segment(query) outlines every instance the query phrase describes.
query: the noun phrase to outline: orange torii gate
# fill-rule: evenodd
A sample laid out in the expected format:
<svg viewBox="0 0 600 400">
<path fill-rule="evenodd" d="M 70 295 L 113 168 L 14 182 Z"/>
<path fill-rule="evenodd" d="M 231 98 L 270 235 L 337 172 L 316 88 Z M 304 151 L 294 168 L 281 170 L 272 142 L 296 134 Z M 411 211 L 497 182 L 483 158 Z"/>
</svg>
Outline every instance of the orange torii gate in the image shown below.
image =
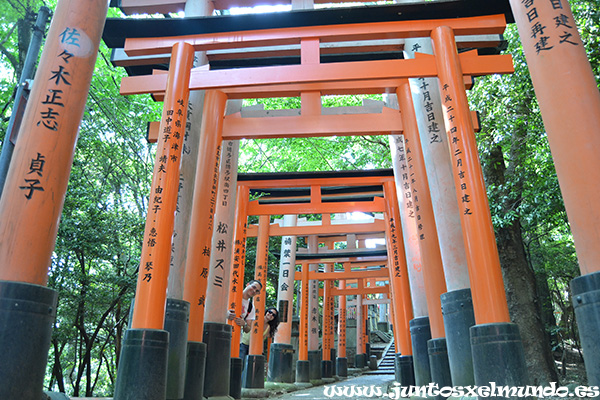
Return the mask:
<svg viewBox="0 0 600 400">
<path fill-rule="evenodd" d="M 442 76 L 445 90 L 452 88 L 452 107 L 447 109 L 451 121 L 462 123 L 449 131 L 463 153 L 470 156 L 461 164 L 470 166 L 466 173 L 461 166 L 454 166 L 456 175 L 460 175 L 470 196 L 478 201 L 463 220 L 466 237 L 470 246 L 482 251 L 470 253 L 469 265 L 473 282 L 472 287 L 477 324 L 498 324 L 513 332 L 517 328 L 510 324 L 486 195 L 472 135 L 473 126 L 464 91 L 464 76 L 513 71 L 510 56 L 479 56 L 474 52 L 456 54 L 455 34 L 501 33 L 505 27 L 504 15 L 446 20 L 409 21 L 279 29 L 234 33 L 158 38 L 127 39 L 124 50 L 131 56 L 159 54 L 170 51 L 176 43 L 196 51 L 260 45 L 284 45 L 300 42 L 301 64 L 276 67 L 250 68 L 232 71 L 189 70 L 189 90 L 206 89 L 207 93 L 201 139 L 205 153 L 199 161 L 190 237 L 196 245 L 188 254 L 184 300 L 191 302 L 189 342 L 202 341 L 203 308 L 206 291 L 206 278 L 202 276 L 202 249 L 210 243 L 211 231 L 207 230 L 214 211 L 211 189 L 217 182 L 218 171 L 216 167 L 221 140 L 246 137 L 290 137 L 399 132 L 416 127 L 408 85 L 408 78 Z M 418 55 L 413 59 L 320 64 L 320 42 L 409 37 L 410 36 L 432 36 L 438 55 Z M 326 94 L 365 93 L 394 93 L 398 94 L 404 113 L 390 112 L 385 108 L 383 113 L 345 116 L 321 114 L 320 96 Z M 230 117 L 222 118 L 226 100 L 236 98 L 289 96 L 300 95 L 302 102 L 301 116 L 295 117 L 282 117 L 275 120 Z M 163 94 L 170 85 L 164 73 L 150 76 L 123 78 L 121 92 L 125 94 L 144 93 Z M 135 315 L 144 315 L 148 318 L 134 318 L 133 330 L 156 329 L 163 316 L 148 308 L 149 300 L 142 297 L 136 301 Z M 147 281 L 139 277 L 138 293 L 151 293 L 151 286 L 162 285 L 158 280 Z M 499 382 L 518 383 L 522 378 L 522 374 L 492 378 Z M 168 114 L 161 122 L 159 141 L 170 134 L 165 130 Z M 396 233 L 398 218 L 391 218 L 390 238 Z M 142 384 L 140 379 L 128 378 L 126 386 Z M 145 241 L 151 239 L 148 235 L 158 228 L 151 225 L 147 229 Z M 331 205 L 323 204 L 324 209 L 335 211 Z M 516 357 L 515 364 L 524 364 L 522 358 Z M 516 341 L 518 354 L 521 341 Z M 290 206 L 289 213 L 297 212 Z M 206 223 L 197 223 L 202 218 Z"/>
<path fill-rule="evenodd" d="M 350 233 L 378 236 L 386 229 L 387 222 L 376 220 L 369 224 L 333 224 L 329 214 L 359 211 L 385 213 L 390 198 L 384 199 L 383 182 L 393 182 L 392 171 L 348 171 L 331 173 L 257 174 L 240 175 L 237 182 L 244 199 L 250 192 L 262 194 L 258 199 L 248 202 L 245 207 L 246 215 L 323 214 L 321 225 L 283 227 L 273 223 L 269 230 L 269 236 L 324 236 L 330 242 Z M 400 295 L 394 298 L 398 303 L 407 302 L 409 306 L 401 305 L 395 315 L 406 318 L 402 324 L 395 324 L 406 328 L 397 335 L 409 346 L 403 346 L 404 354 L 409 355 L 411 350 L 408 332 L 408 322 L 413 314 L 404 315 L 404 308 L 410 309 L 410 296 L 405 264 L 401 274 L 391 277 L 388 268 L 364 271 L 350 270 L 352 264 L 367 266 L 379 266 L 387 263 L 387 256 L 380 254 L 373 258 L 371 250 L 361 249 L 344 257 L 332 249 L 326 254 L 317 253 L 316 258 L 295 263 L 303 265 L 302 272 L 296 272 L 295 279 L 303 281 L 300 349 L 295 380 L 300 383 L 323 377 L 318 362 L 309 362 L 307 327 L 308 315 L 308 294 L 307 285 L 309 280 L 322 280 L 326 282 L 337 280 L 381 278 L 389 279 Z M 330 350 L 330 328 L 323 337 L 323 375 L 330 378 L 333 367 Z M 344 272 L 308 272 L 308 264 L 330 263 L 343 262 L 346 267 Z M 260 376 L 246 377 L 243 384 L 251 388 L 263 388 L 262 368 L 252 368 Z M 258 229 L 249 225 L 245 230 L 247 236 L 259 235 L 260 223 Z M 333 296 L 336 290 L 327 284 L 324 291 L 326 296 Z M 339 361 L 342 370 L 347 371 L 347 361 L 344 354 Z M 365 291 L 375 292 L 388 291 L 381 288 L 369 288 Z M 238 213 L 238 224 L 245 220 L 243 213 Z M 330 304 L 325 311 L 333 313 Z M 261 354 L 251 354 L 254 360 Z M 312 355 L 320 357 L 321 351 Z M 238 378 L 231 376 L 232 382 Z M 298 189 L 290 193 L 289 189 Z M 233 343 L 238 343 L 234 336 Z"/>
<path fill-rule="evenodd" d="M 323 242 L 330 246 L 337 242 L 347 242 L 352 237 L 359 240 L 369 238 L 384 237 L 385 221 L 379 218 L 359 221 L 335 218 L 323 213 L 321 221 L 304 221 L 284 226 L 279 222 L 272 223 L 269 230 L 270 236 L 282 236 L 282 248 L 278 294 L 278 304 L 280 315 L 284 317 L 270 352 L 268 382 L 294 382 L 293 374 L 291 336 L 291 302 L 293 298 L 289 291 L 295 280 L 300 280 L 299 272 L 295 271 L 294 265 L 303 264 L 294 260 L 305 259 L 306 255 L 302 250 L 294 251 L 295 257 L 291 256 L 292 237 L 301 236 L 307 237 L 318 236 L 317 242 Z M 340 357 L 336 357 L 336 352 L 333 348 L 333 324 L 328 323 L 333 314 L 333 298 L 337 289 L 333 288 L 333 280 L 328 280 L 320 294 L 324 299 L 323 332 L 329 334 L 327 339 L 324 335 L 321 377 L 326 378 L 337 371 L 340 376 L 347 376 L 347 362 L 344 342 L 338 345 Z M 383 196 L 383 190 L 374 190 L 371 186 L 364 188 L 359 187 L 329 188 L 321 193 L 321 199 L 327 201 L 357 200 L 371 198 L 375 195 Z M 260 198 L 261 202 L 270 204 L 287 202 L 310 201 L 310 194 L 308 188 L 290 193 L 285 191 L 273 193 L 269 190 L 269 196 Z M 378 266 L 384 263 L 385 259 L 378 261 L 364 261 L 364 253 L 362 262 L 350 263 L 355 266 L 360 265 L 368 267 Z M 255 225 L 249 225 L 247 231 L 249 237 L 257 236 L 259 228 Z M 327 260 L 325 264 L 325 272 L 333 272 L 333 264 Z M 345 325 L 340 325 L 340 338 L 345 338 Z M 344 283 L 340 281 L 340 286 L 345 287 Z M 374 258 L 369 253 L 369 259 Z M 348 260 L 341 260 L 348 264 Z"/>
<path fill-rule="evenodd" d="M 332 284 L 328 294 L 323 290 L 324 305 L 327 301 L 326 297 L 344 296 L 353 295 L 362 296 L 370 294 L 387 294 L 391 293 L 390 285 L 376 286 L 366 286 L 363 281 L 377 278 L 384 279 L 387 283 L 391 278 L 389 269 L 386 265 L 378 269 L 367 269 L 369 267 L 382 265 L 382 261 L 358 262 L 347 260 L 347 256 L 330 254 L 320 260 L 316 259 L 310 261 L 320 263 L 343 262 L 344 267 L 343 271 L 325 272 L 309 271 L 307 279 L 311 280 L 324 281 L 325 285 Z M 323 366 L 321 374 L 323 378 L 331 378 L 333 366 L 331 356 L 331 342 L 333 338 L 331 330 L 328 326 L 329 322 L 326 318 L 334 318 L 325 311 L 323 315 Z M 357 350 L 354 365 L 360 368 L 366 365 L 366 332 L 357 329 Z M 337 358 L 337 370 L 342 372 L 338 376 L 347 376 L 346 342 L 338 344 L 338 352 L 345 355 Z M 345 336 L 345 322 L 339 321 L 339 336 Z M 296 272 L 295 280 L 303 281 L 302 272 Z M 409 332 L 399 333 L 396 338 L 409 336 Z M 337 280 L 341 282 L 337 288 L 333 284 Z M 357 288 L 349 286 L 356 282 Z"/>
</svg>

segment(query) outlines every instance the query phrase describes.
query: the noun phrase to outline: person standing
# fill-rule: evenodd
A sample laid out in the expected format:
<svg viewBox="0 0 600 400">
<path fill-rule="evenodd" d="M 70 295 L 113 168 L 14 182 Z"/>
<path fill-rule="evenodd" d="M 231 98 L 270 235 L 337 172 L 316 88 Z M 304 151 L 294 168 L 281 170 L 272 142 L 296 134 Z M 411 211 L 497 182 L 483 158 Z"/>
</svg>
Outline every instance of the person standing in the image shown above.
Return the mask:
<svg viewBox="0 0 600 400">
<path fill-rule="evenodd" d="M 259 294 L 262 288 L 261 282 L 257 280 L 250 280 L 246 286 L 242 294 L 242 309 L 239 317 L 235 315 L 233 310 L 228 310 L 227 319 L 233 321 L 236 325 L 241 327 L 242 331 L 240 346 L 239 357 L 241 358 L 244 366 L 246 356 L 248 355 L 249 349 L 249 344 L 243 342 L 244 334 L 248 334 L 251 330 L 251 324 L 256 318 L 254 309 L 250 300 L 254 296 Z"/>
</svg>

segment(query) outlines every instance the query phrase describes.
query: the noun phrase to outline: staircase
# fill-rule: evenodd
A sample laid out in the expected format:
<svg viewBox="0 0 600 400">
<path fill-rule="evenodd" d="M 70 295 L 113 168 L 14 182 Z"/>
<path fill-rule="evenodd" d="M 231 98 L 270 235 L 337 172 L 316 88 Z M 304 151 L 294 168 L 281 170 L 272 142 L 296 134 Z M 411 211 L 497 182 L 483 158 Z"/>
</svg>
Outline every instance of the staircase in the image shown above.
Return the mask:
<svg viewBox="0 0 600 400">
<path fill-rule="evenodd" d="M 387 344 L 383 353 L 383 357 L 378 361 L 378 368 L 375 370 L 371 370 L 364 372 L 364 374 L 371 375 L 395 375 L 395 349 L 392 341 Z"/>
</svg>

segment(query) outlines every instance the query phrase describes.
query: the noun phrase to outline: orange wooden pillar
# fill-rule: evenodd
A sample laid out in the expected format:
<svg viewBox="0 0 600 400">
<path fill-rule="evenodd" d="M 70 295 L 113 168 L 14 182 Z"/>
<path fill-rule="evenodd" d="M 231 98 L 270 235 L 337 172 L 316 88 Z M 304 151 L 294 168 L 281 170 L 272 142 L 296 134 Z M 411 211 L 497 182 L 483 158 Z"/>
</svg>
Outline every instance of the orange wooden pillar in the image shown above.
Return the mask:
<svg viewBox="0 0 600 400">
<path fill-rule="evenodd" d="M 393 181 L 383 183 L 386 206 L 386 217 L 389 222 L 386 226 L 386 243 L 390 268 L 390 276 L 391 300 L 390 305 L 393 310 L 393 320 L 396 350 L 395 369 L 396 380 L 404 385 L 415 384 L 414 363 L 410 331 L 410 321 L 413 317 L 410 289 L 406 260 L 402 238 L 402 231 L 400 223 L 400 215 L 397 195 Z"/>
<path fill-rule="evenodd" d="M 179 171 L 182 147 L 187 111 L 189 76 L 193 59 L 193 47 L 185 42 L 174 45 L 172 56 L 166 93 L 164 102 L 160 133 L 157 150 L 142 252 L 133 318 L 131 325 L 132 329 L 163 329 L 164 313 L 173 227 L 179 181 Z"/>
<path fill-rule="evenodd" d="M 409 172 L 413 174 L 411 181 L 417 224 L 417 229 L 426 291 L 432 338 L 441 338 L 445 336 L 440 300 L 440 295 L 446 292 L 442 262 L 430 193 L 422 152 L 417 124 L 408 79 L 397 89 L 397 95 L 402 115 L 404 127 L 405 145 Z"/>
<path fill-rule="evenodd" d="M 249 198 L 249 188 L 244 185 L 238 185 L 236 201 L 233 260 L 230 272 L 230 289 L 228 299 L 229 310 L 233 311 L 236 316 L 240 316 L 242 309 L 242 296 L 244 288 L 245 260 L 247 229 L 247 210 Z M 232 325 L 231 344 L 230 385 L 230 396 L 236 399 L 241 398 L 242 382 L 242 360 L 239 356 L 241 336 L 241 328 L 231 321 L 228 322 Z M 204 345 L 202 342 L 198 345 Z"/>
<path fill-rule="evenodd" d="M 476 325 L 470 328 L 475 380 L 476 385 L 486 385 L 493 381 L 503 385 L 518 385 L 527 384 L 525 364 L 518 327 L 510 321 L 496 244 L 482 172 L 478 156 L 473 126 L 464 85 L 462 69 L 456 48 L 455 38 L 451 28 L 442 26 L 431 31 L 438 72 L 444 119 L 453 161 L 453 172 L 460 212 L 469 271 Z"/>
<path fill-rule="evenodd" d="M 455 238 L 463 238 L 452 168 L 447 136 L 443 132 L 444 121 L 438 82 L 437 78 L 427 78 L 409 79 L 417 122 L 419 129 L 424 161 L 429 182 L 436 183 L 429 187 L 436 221 L 436 225 L 447 290 L 441 297 L 446 336 L 449 365 L 453 386 L 466 386 L 474 384 L 469 328 L 475 324 L 466 255 L 463 242 Z M 406 40 L 404 51 L 406 57 L 414 58 L 416 52 L 433 54 L 431 39 L 427 37 Z"/>
<path fill-rule="evenodd" d="M 246 260 L 246 244 L 248 213 L 249 190 L 247 186 L 243 185 L 238 185 L 235 207 L 234 243 L 232 261 L 230 272 L 230 277 L 229 294 L 227 300 L 229 309 L 236 315 L 241 315 L 242 309 L 242 294 L 244 290 L 244 276 Z M 242 375 L 243 361 L 240 357 L 240 343 L 242 328 L 233 323 L 233 321 L 227 321 L 231 326 L 232 331 L 231 336 L 231 360 L 229 377 L 230 387 L 229 396 L 238 399 L 242 397 Z"/>
<path fill-rule="evenodd" d="M 210 255 L 209 252 L 214 224 L 214 216 L 216 201 L 216 195 L 221 147 L 221 137 L 225 107 L 227 98 L 223 92 L 213 90 L 206 93 L 204 112 L 200 135 L 200 149 L 197 166 L 191 226 L 188 240 L 190 244 L 186 261 L 186 283 L 184 291 L 184 299 L 191 303 L 190 322 L 188 341 L 201 342 L 203 335 L 204 309 Z"/>
<path fill-rule="evenodd" d="M 42 390 L 56 307 L 57 293 L 45 287 L 52 253 L 54 248 L 72 162 L 79 125 L 82 117 L 96 59 L 107 9 L 107 1 L 96 0 L 83 3 L 76 0 L 60 0 L 57 5 L 20 129 L 18 145 L 15 149 L 0 202 L 1 230 L 0 251 L 2 263 L 0 267 L 0 318 L 3 322 L 0 327 L 0 354 L 0 398 L 38 399 Z M 30 304 L 27 310 L 22 309 L 23 304 Z"/>
<path fill-rule="evenodd" d="M 332 378 L 333 376 L 332 345 L 333 341 L 333 311 L 334 301 L 331 293 L 334 283 L 332 280 L 325 280 L 323 283 L 323 326 L 322 349 L 321 376 L 323 378 Z M 324 272 L 333 272 L 334 267 L 332 263 L 326 263 L 324 267 Z M 333 242 L 329 242 L 327 247 L 330 249 L 334 249 Z"/>
<path fill-rule="evenodd" d="M 370 322 L 369 307 L 367 304 L 363 304 L 363 314 L 365 317 L 365 323 L 363 331 L 363 335 L 364 351 L 366 355 L 366 365 L 369 366 L 370 348 L 369 333 L 370 335 Z M 375 279 L 368 279 L 364 282 L 368 283 L 368 287 L 375 287 Z M 369 299 L 368 295 L 364 295 L 364 301 Z"/>
<path fill-rule="evenodd" d="M 600 223 L 600 161 L 598 154 L 600 147 L 600 137 L 594 133 L 600 125 L 600 93 L 568 1 L 560 0 L 538 3 L 510 0 L 525 53 L 547 134 L 575 244 L 582 275 L 600 271 L 600 233 L 597 228 Z"/>
<path fill-rule="evenodd" d="M 266 215 L 260 215 L 259 222 L 256 259 L 255 266 L 255 280 L 260 281 L 263 289 L 260 294 L 253 297 L 253 306 L 256 314 L 256 318 L 252 324 L 250 344 L 244 376 L 243 387 L 248 388 L 264 388 L 264 375 L 265 359 L 263 355 L 263 346 L 264 318 L 267 292 L 266 287 L 266 279 L 268 263 L 269 234 L 270 216 Z"/>
<path fill-rule="evenodd" d="M 236 210 L 234 234 L 235 235 L 233 260 L 230 278 L 230 292 L 228 298 L 229 309 L 233 311 L 236 316 L 241 315 L 242 303 L 242 295 L 244 288 L 245 260 L 247 229 L 247 209 L 249 198 L 249 187 L 242 185 L 238 185 L 238 193 L 236 201 Z M 239 357 L 239 345 L 241 337 L 241 329 L 235 325 L 231 325 L 233 326 L 232 334 L 231 357 L 235 358 Z"/>
<path fill-rule="evenodd" d="M 433 41 L 440 81 L 442 103 L 451 152 L 453 156 L 453 173 L 463 228 L 463 233 L 469 266 L 469 271 L 472 288 L 475 315 L 477 324 L 503 322 L 510 322 L 509 318 L 497 249 L 482 172 L 478 156 L 473 127 L 464 86 L 461 67 L 452 30 L 446 27 L 438 27 L 432 33 Z"/>
<path fill-rule="evenodd" d="M 412 99 L 412 94 L 408 80 L 404 80 L 401 86 L 397 88 L 397 95 L 403 121 L 408 170 L 411 177 L 411 186 L 415 208 L 417 228 L 427 300 L 431 337 L 426 346 L 428 355 L 429 369 L 425 374 L 431 376 L 431 381 L 437 383 L 440 387 L 451 385 L 450 373 L 440 296 L 447 291 L 433 207 L 421 144 L 417 121 Z M 415 357 L 415 380 L 420 383 L 420 370 L 417 366 L 417 361 Z M 413 345 L 417 338 L 413 337 Z"/>
<path fill-rule="evenodd" d="M 187 113 L 187 119 L 182 147 L 178 200 L 174 226 L 167 293 L 167 298 L 164 329 L 169 332 L 169 364 L 167 378 L 167 399 L 176 399 L 183 398 L 185 391 L 185 381 L 187 358 L 187 340 L 190 304 L 183 299 L 186 259 L 191 212 L 193 208 L 193 197 L 197 158 L 198 158 L 199 132 L 202 120 L 205 90 L 194 90 L 190 92 Z M 204 0 L 188 0 L 185 4 L 185 17 L 191 17 L 210 16 L 213 11 L 213 4 Z M 194 67 L 207 64 L 206 52 L 195 52 Z M 224 313 L 221 309 L 221 318 Z"/>
<path fill-rule="evenodd" d="M 411 330 L 412 354 L 413 364 L 415 368 L 415 384 L 420 385 L 428 384 L 431 380 L 427 341 L 431 339 L 426 293 L 421 255 L 419 235 L 417 227 L 417 219 L 412 182 L 416 173 L 408 168 L 404 135 L 397 135 L 390 138 L 390 145 L 393 164 L 394 168 L 395 184 L 399 201 L 399 209 L 407 262 L 407 267 L 411 292 L 412 306 L 414 317 L 410 322 Z M 389 103 L 397 103 L 397 96 L 390 96 Z"/>
<path fill-rule="evenodd" d="M 204 378 L 200 382 L 198 377 L 204 374 L 204 359 L 208 357 L 209 345 L 204 346 L 199 344 L 203 342 L 204 328 L 204 315 L 210 259 L 210 249 L 214 224 L 214 215 L 216 207 L 216 202 L 223 121 L 227 97 L 219 90 L 206 91 L 200 135 L 198 159 L 195 180 L 194 196 L 187 250 L 185 277 L 184 300 L 190 302 L 190 315 L 188 333 L 188 361 L 185 393 L 187 398 L 188 393 L 203 393 L 207 398 L 229 394 L 229 385 L 224 383 L 211 387 L 209 392 L 204 393 Z M 232 334 L 230 330 L 222 331 L 224 326 L 217 326 L 221 331 L 209 336 L 228 335 Z M 203 351 L 207 352 L 205 357 L 201 356 Z"/>
<path fill-rule="evenodd" d="M 303 262 L 301 266 L 301 302 L 299 328 L 299 353 L 296 368 L 296 383 L 308 383 L 309 381 L 308 339 L 309 313 L 309 263 Z"/>
<path fill-rule="evenodd" d="M 309 379 L 321 379 L 321 341 L 319 336 L 321 315 L 319 311 L 320 307 L 319 296 L 319 279 L 310 279 L 309 284 L 309 298 L 308 309 L 309 315 L 308 324 L 308 350 L 309 372 Z M 319 238 L 315 235 L 308 236 L 308 252 L 314 254 L 318 253 L 319 245 Z M 311 187 L 311 197 L 320 196 L 320 186 L 316 185 Z M 319 272 L 319 263 L 311 263 L 309 266 L 309 271 L 311 274 Z"/>
<path fill-rule="evenodd" d="M 357 294 L 356 297 L 356 345 L 355 360 L 354 364 L 356 368 L 364 368 L 366 365 L 366 358 L 364 342 L 364 335 L 363 333 L 365 324 L 364 323 L 363 304 L 362 306 L 363 294 Z M 357 279 L 357 287 L 359 290 L 364 288 L 363 281 L 362 279 Z"/>
<path fill-rule="evenodd" d="M 537 3 L 510 1 L 520 35 L 548 138 L 577 253 L 582 276 L 572 281 L 571 288 L 589 384 L 600 385 L 600 344 L 597 339 L 600 332 L 600 298 L 597 294 L 600 289 L 600 233 L 597 228 L 600 223 L 600 170 L 600 138 L 597 133 L 600 122 L 600 94 L 568 1 L 561 0 Z"/>
<path fill-rule="evenodd" d="M 172 237 L 179 182 L 179 175 L 184 128 L 186 124 L 190 74 L 193 61 L 193 47 L 189 44 L 181 42 L 174 45 L 172 52 L 165 97 L 148 210 L 131 328 L 126 332 L 123 349 L 119 366 L 115 391 L 115 399 L 128 398 L 133 394 L 146 398 L 157 399 L 166 396 L 166 371 L 163 364 L 167 362 L 169 335 L 163 329 Z"/>
<path fill-rule="evenodd" d="M 394 171 L 395 184 L 399 203 L 400 216 L 404 239 L 405 251 L 406 252 L 411 295 L 413 306 L 413 311 L 415 318 L 424 317 L 428 317 L 427 301 L 423 276 L 415 209 L 411 184 L 411 177 L 406 160 L 406 150 L 404 140 L 404 135 L 391 136 L 389 140 Z M 397 96 L 393 96 L 394 104 Z"/>
<path fill-rule="evenodd" d="M 370 325 L 369 322 L 369 308 L 367 304 L 363 304 L 363 351 L 366 356 L 365 362 L 367 367 L 369 364 L 370 351 L 369 334 Z M 367 295 L 363 296 L 363 301 L 368 299 Z"/>
<path fill-rule="evenodd" d="M 347 377 L 348 373 L 348 366 L 346 350 L 346 322 L 347 318 L 346 299 L 346 295 L 340 295 L 338 302 L 338 325 L 337 329 L 338 335 L 338 341 L 336 365 L 336 371 L 338 376 L 343 377 Z M 338 285 L 338 289 L 345 289 L 346 284 L 344 280 L 339 280 Z"/>
<path fill-rule="evenodd" d="M 394 346 L 396 354 L 401 353 L 399 340 L 400 336 L 397 330 L 400 323 L 397 319 L 397 315 L 394 311 L 394 299 L 397 297 L 395 293 L 395 285 L 392 285 L 391 280 L 391 275 L 394 269 L 392 258 L 388 256 L 388 268 L 390 272 L 390 305 L 389 303 L 390 310 L 390 314 L 391 322 L 393 329 Z M 386 236 L 388 235 L 388 231 L 386 229 Z M 410 332 L 406 334 L 410 336 Z"/>
</svg>

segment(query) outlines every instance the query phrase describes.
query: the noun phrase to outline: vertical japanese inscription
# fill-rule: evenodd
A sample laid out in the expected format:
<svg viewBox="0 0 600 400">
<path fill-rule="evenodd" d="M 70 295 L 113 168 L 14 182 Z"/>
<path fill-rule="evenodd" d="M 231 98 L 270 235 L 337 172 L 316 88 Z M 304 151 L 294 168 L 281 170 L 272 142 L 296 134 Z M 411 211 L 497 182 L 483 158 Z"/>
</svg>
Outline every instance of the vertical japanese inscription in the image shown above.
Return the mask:
<svg viewBox="0 0 600 400">
<path fill-rule="evenodd" d="M 82 33 L 78 28 L 66 27 L 58 36 L 59 44 L 53 67 L 47 72 L 40 71 L 40 74 L 45 73 L 50 86 L 42 97 L 37 118 L 36 126 L 42 128 L 51 134 L 59 132 L 59 122 L 61 115 L 64 111 L 64 99 L 71 86 L 73 69 L 70 60 L 74 55 L 75 50 L 81 46 Z M 36 157 L 31 159 L 29 172 L 26 173 L 19 188 L 27 200 L 31 200 L 35 193 L 45 191 L 43 180 L 46 155 L 36 151 Z"/>
<path fill-rule="evenodd" d="M 398 249 L 398 237 L 395 218 L 391 217 L 389 218 L 390 236 L 390 242 L 392 250 L 393 255 L 392 256 L 394 275 L 395 278 L 401 278 L 400 256 Z"/>
<path fill-rule="evenodd" d="M 338 346 L 341 350 L 346 348 L 346 325 L 347 311 L 345 306 L 346 302 L 346 298 L 343 294 L 344 298 L 340 297 L 338 312 Z M 345 281 L 341 280 L 339 286 L 340 290 L 345 288 Z M 342 358 L 342 351 L 337 355 Z"/>
<path fill-rule="evenodd" d="M 174 108 L 165 110 L 164 115 L 162 136 L 157 151 L 153 189 L 150 195 L 150 202 L 148 218 L 150 223 L 146 230 L 144 241 L 147 251 L 147 256 L 143 263 L 144 267 L 142 283 L 150 283 L 153 278 L 153 271 L 157 255 L 155 249 L 161 241 L 169 241 L 168 246 L 170 250 L 171 235 L 159 231 L 159 220 L 163 212 L 167 212 L 171 207 L 163 202 L 166 191 L 177 191 L 179 184 L 179 169 L 186 116 L 185 109 L 186 101 L 180 98 L 176 100 Z"/>
<path fill-rule="evenodd" d="M 229 308 L 237 312 L 242 310 L 237 308 L 236 293 L 243 291 L 243 271 L 245 259 L 247 227 L 247 223 L 243 223 L 242 235 L 238 234 L 235 241 L 231 276 L 230 291 L 233 295 L 231 298 L 235 299 L 230 303 Z"/>
<path fill-rule="evenodd" d="M 576 26 L 573 20 L 570 12 L 566 12 L 562 4 L 568 0 L 521 0 L 521 5 L 524 9 L 529 27 L 531 38 L 535 40 L 534 47 L 537 54 L 552 50 L 558 46 L 569 45 L 580 46 L 579 36 L 576 33 Z M 547 24 L 551 21 L 550 25 Z"/>
<path fill-rule="evenodd" d="M 416 226 L 419 240 L 424 240 L 425 236 L 422 221 L 422 215 L 418 200 L 418 191 L 416 187 L 416 178 L 414 160 L 411 149 L 409 139 L 405 137 L 404 140 L 406 159 L 405 161 L 408 168 L 402 169 L 403 177 L 402 177 L 405 196 L 410 203 L 407 203 L 407 208 L 409 212 L 409 217 L 413 216 L 411 211 L 414 207 L 414 216 L 416 219 Z M 403 178 L 406 173 L 408 175 L 408 179 Z M 410 183 L 406 182 L 410 179 Z M 402 163 L 405 160 L 401 160 Z"/>
<path fill-rule="evenodd" d="M 302 329 L 302 330 L 304 349 L 308 349 L 308 337 L 309 315 L 309 281 L 303 278 L 302 285 L 302 301 L 301 305 L 302 309 L 302 319 L 304 323 Z M 303 275 L 304 273 L 304 268 L 308 269 L 310 267 L 306 264 L 302 264 Z"/>
<path fill-rule="evenodd" d="M 463 163 L 463 149 L 461 141 L 457 136 L 458 128 L 455 119 L 455 101 L 449 93 L 449 84 L 442 84 L 442 90 L 441 97 L 447 123 L 447 130 L 450 143 L 452 161 L 456 167 L 455 172 L 457 176 L 457 189 L 460 193 L 459 209 L 461 209 L 463 215 L 472 215 L 471 203 L 472 199 L 471 188 L 468 187 L 466 166 Z"/>
<path fill-rule="evenodd" d="M 436 113 L 434 108 L 434 104 L 431 100 L 431 96 L 429 88 L 430 84 L 429 79 L 423 78 L 417 78 L 419 85 L 422 94 L 420 103 L 422 107 L 426 112 L 427 128 L 429 139 L 429 144 L 439 143 L 443 143 L 442 138 L 440 135 L 440 128 L 439 123 L 436 119 Z"/>
</svg>

